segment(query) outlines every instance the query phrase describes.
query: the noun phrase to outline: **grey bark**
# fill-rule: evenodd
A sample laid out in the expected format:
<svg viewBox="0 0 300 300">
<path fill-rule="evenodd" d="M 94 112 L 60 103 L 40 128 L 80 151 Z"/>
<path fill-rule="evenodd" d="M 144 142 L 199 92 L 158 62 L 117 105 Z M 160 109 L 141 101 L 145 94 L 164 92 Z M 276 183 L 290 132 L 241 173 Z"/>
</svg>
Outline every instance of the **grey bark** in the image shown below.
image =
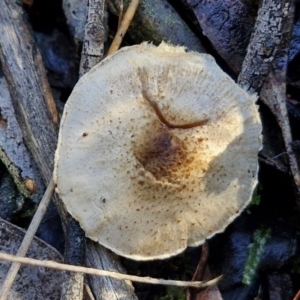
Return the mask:
<svg viewBox="0 0 300 300">
<path fill-rule="evenodd" d="M 153 42 L 154 44 L 158 44 L 162 41 L 169 42 L 175 45 L 182 45 L 186 47 L 190 50 L 201 52 L 206 52 L 198 38 L 190 29 L 171 5 L 165 0 L 141 0 L 139 7 L 133 19 L 128 31 L 129 36 L 137 43 L 145 41 Z M 116 0 L 108 0 L 108 6 L 111 12 L 120 15 L 120 1 Z M 124 10 L 125 12 L 131 0 L 124 0 Z"/>
<path fill-rule="evenodd" d="M 107 277 L 99 276 L 94 276 L 88 275 L 88 281 L 93 291 L 96 300 L 136 300 L 138 299 L 134 293 L 134 289 L 130 281 L 118 280 Z M 93 269 L 96 265 L 98 269 L 103 269 L 116 272 L 125 273 L 124 268 L 120 264 L 116 256 L 102 246 L 92 241 L 88 240 L 87 244 L 86 259 L 86 265 L 89 267 L 93 267 Z"/>
<path fill-rule="evenodd" d="M 24 144 L 22 132 L 15 116 L 15 112 L 12 105 L 12 100 L 9 92 L 7 83 L 0 69 L 0 159 L 5 165 L 7 169 L 10 173 L 18 189 L 25 198 L 30 196 L 36 202 L 40 199 L 45 188 L 38 170 L 32 159 L 31 155 Z M 31 180 L 32 185 L 36 187 L 37 190 L 29 190 L 26 186 L 26 181 Z"/>
<path fill-rule="evenodd" d="M 85 27 L 85 32 L 84 36 L 83 47 L 81 56 L 79 76 L 81 77 L 83 75 L 87 72 L 94 66 L 102 60 L 104 53 L 104 43 L 106 40 L 106 35 L 107 30 L 106 29 L 107 25 L 105 24 L 107 19 L 105 15 L 105 0 L 89 0 L 87 17 L 87 21 Z"/>
<path fill-rule="evenodd" d="M 292 138 L 288 114 L 286 104 L 286 76 L 288 60 L 288 53 L 290 41 L 292 33 L 295 8 L 295 4 L 293 0 L 263 0 L 260 9 L 259 9 L 254 31 L 252 35 L 247 54 L 243 63 L 242 69 L 237 82 L 245 89 L 252 93 L 259 93 L 261 89 L 261 98 L 267 105 L 275 116 L 281 128 L 289 164 L 289 168 L 294 182 L 299 207 L 300 205 L 300 173 L 296 155 L 292 147 Z"/>
<path fill-rule="evenodd" d="M 293 17 L 293 13 L 291 11 L 292 1 L 282 0 L 263 0 L 260 9 L 259 7 L 257 18 L 252 36 L 248 47 L 246 56 L 243 62 L 242 68 L 238 78 L 238 84 L 251 93 L 259 93 L 260 90 L 269 72 L 277 50 L 277 47 L 280 43 L 284 34 L 287 34 L 282 30 L 287 18 Z"/>
<path fill-rule="evenodd" d="M 46 76 L 41 57 L 37 48 L 21 7 L 17 5 L 15 1 L 3 0 L 0 12 L 0 27 L 3 29 L 0 38 L 0 57 L 3 69 L 8 85 L 17 119 L 23 135 L 26 146 L 30 151 L 43 179 L 45 185 L 47 185 L 52 175 L 54 159 L 54 153 L 56 148 L 59 120 L 55 105 Z M 68 228 L 67 212 L 57 196 L 53 198 L 60 215 L 64 229 Z M 71 281 L 71 286 L 75 287 L 79 285 L 82 289 L 82 281 L 76 281 L 77 277 L 68 276 L 67 281 L 67 287 Z M 77 250 L 76 239 L 69 243 Z M 72 258 L 65 256 L 65 261 L 72 264 Z M 61 299 L 72 299 L 67 292 Z M 68 235 L 64 237 L 68 240 Z"/>
<path fill-rule="evenodd" d="M 294 16 L 295 8 L 293 0 L 285 0 L 285 12 L 282 24 L 282 34 L 280 43 L 277 45 L 273 63 L 270 71 L 263 86 L 261 93 L 261 98 L 270 109 L 275 116 L 281 128 L 289 164 L 290 172 L 293 178 L 299 207 L 300 207 L 300 167 L 298 162 L 300 162 L 299 157 L 297 157 L 297 153 L 293 148 L 293 141 L 289 119 L 287 108 L 286 95 L 286 83 L 290 41 L 292 34 Z"/>
</svg>

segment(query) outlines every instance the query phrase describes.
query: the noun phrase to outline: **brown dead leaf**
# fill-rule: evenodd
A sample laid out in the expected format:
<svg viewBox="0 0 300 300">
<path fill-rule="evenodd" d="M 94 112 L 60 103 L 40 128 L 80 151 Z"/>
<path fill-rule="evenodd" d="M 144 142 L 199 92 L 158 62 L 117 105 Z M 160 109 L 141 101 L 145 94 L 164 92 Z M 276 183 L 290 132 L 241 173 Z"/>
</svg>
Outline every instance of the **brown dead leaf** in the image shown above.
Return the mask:
<svg viewBox="0 0 300 300">
<path fill-rule="evenodd" d="M 202 246 L 202 250 L 200 259 L 195 272 L 192 279 L 193 281 L 197 280 L 204 281 L 204 282 L 209 280 L 212 278 L 207 261 L 209 253 L 209 249 L 206 241 Z M 220 292 L 217 286 L 215 285 L 214 285 L 201 290 L 192 289 L 188 289 L 187 292 L 186 299 L 189 300 L 222 300 L 222 297 Z"/>
</svg>

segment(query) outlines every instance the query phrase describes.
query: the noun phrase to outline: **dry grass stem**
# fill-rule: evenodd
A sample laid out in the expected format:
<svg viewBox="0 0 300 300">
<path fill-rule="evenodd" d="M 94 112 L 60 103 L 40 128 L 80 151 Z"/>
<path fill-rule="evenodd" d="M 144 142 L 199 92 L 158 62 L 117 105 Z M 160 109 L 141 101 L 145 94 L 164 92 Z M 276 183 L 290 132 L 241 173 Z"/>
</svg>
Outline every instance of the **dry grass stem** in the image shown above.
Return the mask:
<svg viewBox="0 0 300 300">
<path fill-rule="evenodd" d="M 84 285 L 85 293 L 85 295 L 89 298 L 85 300 L 96 300 L 89 285 L 89 284 L 85 283 Z"/>
<path fill-rule="evenodd" d="M 34 216 L 26 233 L 17 253 L 19 257 L 25 256 L 38 228 L 43 217 L 46 211 L 48 205 L 51 199 L 52 194 L 53 194 L 55 186 L 52 178 L 41 201 Z M 14 281 L 20 267 L 22 263 L 15 261 L 11 266 L 8 272 L 2 287 L 1 294 L 1 300 L 6 300 L 9 293 L 11 287 Z"/>
<path fill-rule="evenodd" d="M 106 276 L 120 280 L 127 280 L 144 283 L 150 284 L 167 285 L 172 286 L 183 287 L 202 288 L 216 284 L 220 280 L 221 276 L 214 279 L 206 282 L 194 281 L 185 281 L 171 280 L 159 279 L 148 277 L 141 277 L 133 275 L 129 275 L 110 271 L 101 270 L 73 265 L 69 265 L 46 260 L 39 260 L 30 258 L 11 255 L 0 252 L 0 260 L 3 260 L 20 264 L 25 264 L 34 266 L 39 267 L 44 267 L 64 271 L 74 272 L 100 276 Z"/>
<path fill-rule="evenodd" d="M 131 22 L 140 2 L 140 0 L 132 0 L 129 5 L 127 10 L 122 20 L 119 28 L 118 29 L 114 39 L 108 51 L 107 55 L 109 55 L 113 53 L 118 50 L 125 35 L 129 26 L 130 26 Z"/>
</svg>

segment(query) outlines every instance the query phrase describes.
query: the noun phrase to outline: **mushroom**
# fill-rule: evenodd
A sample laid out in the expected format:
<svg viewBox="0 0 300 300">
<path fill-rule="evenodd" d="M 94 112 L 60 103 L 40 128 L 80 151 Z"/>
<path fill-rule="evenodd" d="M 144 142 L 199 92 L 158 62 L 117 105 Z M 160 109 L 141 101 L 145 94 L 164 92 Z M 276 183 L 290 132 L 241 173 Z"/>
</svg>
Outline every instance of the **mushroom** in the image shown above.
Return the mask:
<svg viewBox="0 0 300 300">
<path fill-rule="evenodd" d="M 105 59 L 79 80 L 66 104 L 62 118 L 55 160 L 54 178 L 58 192 L 71 215 L 78 220 L 88 237 L 122 256 L 137 260 L 163 259 L 182 252 L 186 247 L 200 245 L 208 238 L 224 230 L 229 223 L 236 218 L 248 204 L 257 181 L 258 166 L 257 153 L 261 146 L 261 125 L 255 103 L 255 95 L 250 96 L 220 69 L 210 55 L 187 51 L 182 47 L 176 47 L 163 43 L 157 47 L 147 43 L 123 48 Z"/>
</svg>

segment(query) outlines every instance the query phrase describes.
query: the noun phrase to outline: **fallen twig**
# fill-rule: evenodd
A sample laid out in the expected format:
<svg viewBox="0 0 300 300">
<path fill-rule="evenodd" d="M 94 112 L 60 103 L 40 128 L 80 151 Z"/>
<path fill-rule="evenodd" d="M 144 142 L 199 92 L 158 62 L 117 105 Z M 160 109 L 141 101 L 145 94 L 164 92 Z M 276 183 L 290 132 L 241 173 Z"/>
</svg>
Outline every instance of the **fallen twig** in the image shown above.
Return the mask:
<svg viewBox="0 0 300 300">
<path fill-rule="evenodd" d="M 214 285 L 222 278 L 220 276 L 212 280 L 206 282 L 194 281 L 185 281 L 171 280 L 159 279 L 148 277 L 142 277 L 109 271 L 95 269 L 72 265 L 69 265 L 46 260 L 39 260 L 30 258 L 11 255 L 0 252 L 0 259 L 6 261 L 13 262 L 30 265 L 38 267 L 44 267 L 63 271 L 67 271 L 87 274 L 101 276 L 106 276 L 117 279 L 122 280 L 128 280 L 136 282 L 151 284 L 164 285 L 182 287 L 203 288 L 209 286 Z"/>
<path fill-rule="evenodd" d="M 299 290 L 293 299 L 294 300 L 299 300 L 300 298 L 300 290 Z"/>
<path fill-rule="evenodd" d="M 95 298 L 93 294 L 89 285 L 85 283 L 84 286 L 84 290 L 85 294 L 89 299 L 90 300 L 95 300 Z"/>
<path fill-rule="evenodd" d="M 263 101 L 270 109 L 275 116 L 281 128 L 288 158 L 290 170 L 296 187 L 296 193 L 299 207 L 300 205 L 300 173 L 296 155 L 291 146 L 292 138 L 286 103 L 286 75 L 288 59 L 288 53 L 292 30 L 295 7 L 294 1 L 290 0 L 263 0 L 260 9 L 259 9 L 254 31 L 252 35 L 247 54 L 243 63 L 242 69 L 237 82 L 245 89 L 252 93 L 259 93 L 262 87 L 260 96 Z"/>
<path fill-rule="evenodd" d="M 271 70 L 266 79 L 261 92 L 261 99 L 270 109 L 275 116 L 281 128 L 284 141 L 289 162 L 290 169 L 296 189 L 296 193 L 299 207 L 300 207 L 300 166 L 298 163 L 297 155 L 292 146 L 293 139 L 291 131 L 287 108 L 286 95 L 286 75 L 288 63 L 289 46 L 292 33 L 294 11 L 295 9 L 293 0 L 285 0 L 285 9 L 282 24 L 282 30 L 284 33 L 281 38 L 280 43 L 277 45 Z"/>
<path fill-rule="evenodd" d="M 125 35 L 129 26 L 130 26 L 133 17 L 137 9 L 140 2 L 140 0 L 132 0 L 128 7 L 127 11 L 126 11 L 122 20 L 119 28 L 118 29 L 114 39 L 108 51 L 107 55 L 109 55 L 113 53 L 118 50 Z"/>
<path fill-rule="evenodd" d="M 80 77 L 90 70 L 94 66 L 102 60 L 104 52 L 104 43 L 106 39 L 106 34 L 104 22 L 105 18 L 104 16 L 105 12 L 105 7 L 104 0 L 89 0 L 89 3 L 87 17 L 87 21 L 85 27 L 85 33 L 81 55 L 79 75 Z"/>
<path fill-rule="evenodd" d="M 258 12 L 257 18 L 252 36 L 248 47 L 247 54 L 243 62 L 242 68 L 237 81 L 243 88 L 251 93 L 259 93 L 260 90 L 266 78 L 270 71 L 273 60 L 274 60 L 278 44 L 280 44 L 282 37 L 286 33 L 283 28 L 286 19 L 291 17 L 290 12 L 290 8 L 292 5 L 291 0 L 263 0 L 260 8 Z"/>
</svg>

